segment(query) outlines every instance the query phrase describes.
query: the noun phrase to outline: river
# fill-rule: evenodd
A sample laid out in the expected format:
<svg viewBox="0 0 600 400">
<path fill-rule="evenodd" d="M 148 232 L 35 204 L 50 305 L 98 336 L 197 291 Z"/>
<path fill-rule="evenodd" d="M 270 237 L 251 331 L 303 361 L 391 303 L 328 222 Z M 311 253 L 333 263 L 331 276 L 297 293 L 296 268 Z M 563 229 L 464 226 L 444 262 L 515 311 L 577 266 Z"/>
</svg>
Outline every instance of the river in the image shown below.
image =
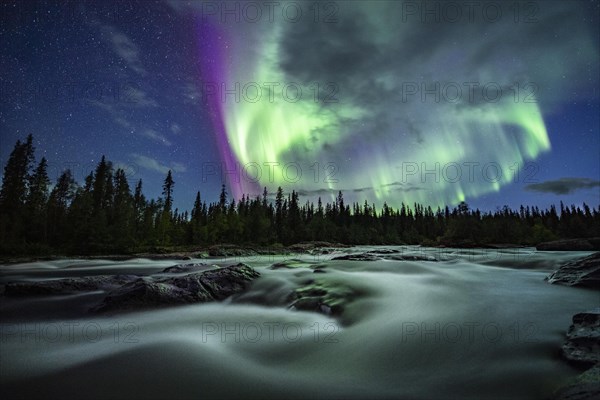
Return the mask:
<svg viewBox="0 0 600 400">
<path fill-rule="evenodd" d="M 459 399 L 546 398 L 579 372 L 560 359 L 559 351 L 573 314 L 598 306 L 598 294 L 591 290 L 550 285 L 543 278 L 563 263 L 591 254 L 587 252 L 538 252 L 533 249 L 477 250 L 441 249 L 386 245 L 386 249 L 434 261 L 350 261 L 330 259 L 349 252 L 379 251 L 382 247 L 359 247 L 335 250 L 329 254 L 261 256 L 231 259 L 161 260 L 136 259 L 124 262 L 73 259 L 0 266 L 1 283 L 106 274 L 153 274 L 175 264 L 195 262 L 222 265 L 245 262 L 262 274 L 244 294 L 219 302 L 126 313 L 113 316 L 90 314 L 87 310 L 103 296 L 99 292 L 71 295 L 13 299 L 3 298 L 0 304 L 0 390 L 13 398 L 93 398 L 280 399 Z M 289 309 L 289 293 L 311 281 L 353 293 L 341 316 Z M 294 258 L 291 268 L 269 269 L 272 264 Z M 321 265 L 325 273 L 313 273 L 315 265 Z"/>
</svg>

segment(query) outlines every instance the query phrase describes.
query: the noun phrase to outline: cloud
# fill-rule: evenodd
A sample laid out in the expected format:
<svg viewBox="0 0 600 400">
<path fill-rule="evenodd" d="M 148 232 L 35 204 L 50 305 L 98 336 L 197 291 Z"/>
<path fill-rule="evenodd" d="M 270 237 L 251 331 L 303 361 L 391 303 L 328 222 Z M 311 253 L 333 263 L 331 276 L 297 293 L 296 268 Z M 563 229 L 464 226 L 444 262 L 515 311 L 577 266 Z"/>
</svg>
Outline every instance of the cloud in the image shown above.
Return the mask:
<svg viewBox="0 0 600 400">
<path fill-rule="evenodd" d="M 158 107 L 158 102 L 149 96 L 146 91 L 142 90 L 137 87 L 132 86 L 128 88 L 126 102 L 136 107 L 143 108 L 151 108 Z"/>
<path fill-rule="evenodd" d="M 141 130 L 140 135 L 142 136 L 159 142 L 165 145 L 166 146 L 171 146 L 172 143 L 164 136 L 159 133 L 153 129 L 148 129 Z"/>
<path fill-rule="evenodd" d="M 141 168 L 165 174 L 170 170 L 174 172 L 185 172 L 187 169 L 184 164 L 177 162 L 172 162 L 170 166 L 161 163 L 155 159 L 142 155 L 136 153 L 132 153 L 131 156 L 134 162 L 134 164 Z"/>
<path fill-rule="evenodd" d="M 170 127 L 171 132 L 176 135 L 180 133 L 181 131 L 181 126 L 176 123 L 172 123 Z"/>
<path fill-rule="evenodd" d="M 167 146 L 171 146 L 172 142 L 165 136 L 151 128 L 146 128 L 142 125 L 137 125 L 127 118 L 126 118 L 124 110 L 113 105 L 99 102 L 92 103 L 97 107 L 107 112 L 115 124 L 125 129 L 130 134 L 135 134 L 155 141 Z M 171 129 L 173 131 L 172 126 Z"/>
<path fill-rule="evenodd" d="M 202 95 L 196 84 L 192 82 L 187 82 L 186 84 L 181 86 L 181 93 L 183 97 L 184 104 L 199 104 L 202 97 Z"/>
<path fill-rule="evenodd" d="M 336 190 L 325 188 L 316 188 L 318 189 L 310 190 L 298 190 L 297 192 L 299 196 L 309 196 L 324 195 L 331 194 L 329 195 L 334 195 L 338 193 L 338 190 Z"/>
<path fill-rule="evenodd" d="M 120 57 L 121 57 L 128 67 L 140 75 L 145 76 L 148 74 L 141 61 L 140 56 L 140 51 L 137 45 L 126 35 L 114 27 L 107 25 L 101 27 L 101 29 L 104 34 L 108 36 L 114 52 Z"/>
<path fill-rule="evenodd" d="M 534 184 L 530 184 L 525 187 L 526 190 L 544 193 L 552 193 L 558 195 L 570 194 L 578 190 L 592 188 L 600 186 L 600 181 L 587 178 L 567 178 L 569 177 Z"/>
</svg>

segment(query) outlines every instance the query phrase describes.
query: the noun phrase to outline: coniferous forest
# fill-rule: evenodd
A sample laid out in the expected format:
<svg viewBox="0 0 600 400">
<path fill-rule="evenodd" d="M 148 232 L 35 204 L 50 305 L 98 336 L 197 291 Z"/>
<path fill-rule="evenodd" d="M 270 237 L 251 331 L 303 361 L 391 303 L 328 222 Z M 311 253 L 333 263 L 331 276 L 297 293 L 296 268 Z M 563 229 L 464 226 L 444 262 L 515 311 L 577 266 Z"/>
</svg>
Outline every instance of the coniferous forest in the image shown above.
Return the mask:
<svg viewBox="0 0 600 400">
<path fill-rule="evenodd" d="M 493 212 L 482 212 L 463 203 L 453 208 L 434 209 L 417 204 L 402 205 L 398 210 L 383 204 L 346 204 L 340 191 L 334 203 L 303 202 L 295 191 L 286 194 L 279 187 L 272 202 L 266 187 L 262 196 L 230 199 L 224 184 L 218 199 L 207 202 L 198 191 L 191 212 L 173 209 L 173 191 L 176 181 L 170 170 L 164 180 L 162 196 L 156 199 L 145 198 L 142 179 L 131 186 L 123 169 L 115 168 L 104 156 L 82 184 L 75 181 L 70 170 L 64 170 L 53 186 L 48 176 L 46 158 L 36 161 L 33 139 L 30 134 L 24 142 L 17 141 L 5 166 L 0 194 L 0 253 L 6 255 L 69 254 L 100 254 L 163 250 L 177 246 L 205 246 L 222 243 L 264 246 L 271 245 L 286 245 L 306 241 L 324 241 L 348 244 L 368 244 L 481 245 L 493 243 L 506 243 L 526 245 L 563 238 L 600 237 L 600 211 L 583 203 L 583 208 L 563 205 L 542 210 L 534 206 L 522 206 L 517 210 L 504 207 Z"/>
</svg>

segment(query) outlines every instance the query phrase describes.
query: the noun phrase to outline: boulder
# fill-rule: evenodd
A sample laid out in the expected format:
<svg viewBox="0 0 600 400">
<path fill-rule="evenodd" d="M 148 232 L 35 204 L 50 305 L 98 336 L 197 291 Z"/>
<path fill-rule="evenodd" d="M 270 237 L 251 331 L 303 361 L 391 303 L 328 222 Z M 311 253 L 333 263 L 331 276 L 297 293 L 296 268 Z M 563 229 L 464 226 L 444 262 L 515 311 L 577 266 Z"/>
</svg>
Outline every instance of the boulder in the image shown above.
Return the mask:
<svg viewBox="0 0 600 400">
<path fill-rule="evenodd" d="M 326 265 L 321 263 L 316 263 L 308 261 L 297 259 L 288 259 L 273 264 L 268 268 L 273 270 L 280 269 L 286 269 L 305 268 L 309 268 L 315 270 L 322 269 L 326 267 Z"/>
<path fill-rule="evenodd" d="M 103 291 L 108 292 L 100 303 L 90 311 L 100 312 L 128 310 L 222 300 L 245 290 L 254 279 L 261 275 L 248 265 L 241 263 L 222 268 L 206 269 L 208 266 L 204 264 L 188 264 L 178 265 L 166 268 L 159 274 L 141 277 L 134 275 L 105 275 L 40 281 L 9 283 L 5 285 L 3 296 L 14 297 L 61 295 L 84 292 Z M 173 276 L 163 274 L 178 274 Z"/>
<path fill-rule="evenodd" d="M 87 292 L 101 290 L 109 290 L 120 286 L 137 279 L 138 277 L 134 275 L 99 275 L 97 276 L 90 276 L 78 278 L 69 278 L 40 281 L 18 282 L 6 284 L 4 290 L 4 296 L 14 297 L 62 295 L 80 292 Z"/>
<path fill-rule="evenodd" d="M 337 284 L 335 285 L 320 281 L 310 280 L 304 286 L 297 289 L 291 294 L 289 299 L 291 303 L 288 308 L 299 310 L 319 312 L 328 315 L 338 316 L 342 314 L 346 306 L 355 299 L 360 296 L 360 293 L 346 286 Z"/>
<path fill-rule="evenodd" d="M 365 253 L 360 253 L 356 254 L 351 254 L 340 256 L 338 256 L 331 259 L 334 260 L 339 260 L 360 261 L 376 261 L 381 260 L 381 257 L 379 257 L 373 254 Z"/>
<path fill-rule="evenodd" d="M 595 310 L 576 314 L 573 316 L 571 325 L 567 333 L 567 340 L 562 347 L 562 356 L 572 363 L 583 365 L 592 365 L 600 362 L 600 308 Z"/>
<path fill-rule="evenodd" d="M 573 382 L 565 387 L 558 390 L 554 397 L 557 400 L 592 400 L 600 398 L 600 365 L 596 365 L 574 379 Z"/>
<path fill-rule="evenodd" d="M 150 277 L 141 278 L 120 287 L 110 292 L 98 306 L 93 308 L 92 311 L 101 312 L 159 307 L 178 304 L 187 304 L 222 300 L 234 294 L 244 291 L 254 279 L 261 275 L 248 265 L 240 263 L 232 266 L 200 272 L 195 272 L 180 276 L 154 279 Z"/>
<path fill-rule="evenodd" d="M 600 251 L 600 237 L 595 238 L 590 238 L 568 239 L 559 240 L 548 242 L 544 242 L 537 245 L 536 249 L 540 251 Z"/>
<path fill-rule="evenodd" d="M 564 265 L 544 279 L 550 283 L 554 283 L 569 286 L 576 286 L 592 288 L 600 288 L 600 251 L 587 257 L 570 262 Z"/>
<path fill-rule="evenodd" d="M 557 400 L 590 400 L 600 398 L 600 308 L 590 311 L 576 314 L 573 318 L 573 323 L 570 327 L 567 333 L 567 340 L 562 347 L 562 354 L 565 359 L 578 366 L 590 368 L 571 381 L 565 386 L 556 391 L 553 397 Z"/>
<path fill-rule="evenodd" d="M 185 273 L 196 272 L 200 271 L 205 270 L 211 266 L 203 263 L 191 263 L 189 264 L 180 264 L 170 267 L 165 268 L 161 273 Z"/>
</svg>

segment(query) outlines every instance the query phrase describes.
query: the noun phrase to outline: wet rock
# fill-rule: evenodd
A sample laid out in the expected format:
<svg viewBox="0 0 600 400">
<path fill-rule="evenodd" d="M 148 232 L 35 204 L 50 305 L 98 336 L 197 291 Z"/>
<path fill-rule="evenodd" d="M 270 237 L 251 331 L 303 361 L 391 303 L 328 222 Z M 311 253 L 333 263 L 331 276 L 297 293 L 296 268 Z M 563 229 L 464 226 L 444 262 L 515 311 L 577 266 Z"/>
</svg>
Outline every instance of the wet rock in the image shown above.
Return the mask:
<svg viewBox="0 0 600 400">
<path fill-rule="evenodd" d="M 591 238 L 569 239 L 559 240 L 548 242 L 541 243 L 536 246 L 536 249 L 540 251 L 600 251 L 600 237 L 595 238 Z"/>
<path fill-rule="evenodd" d="M 325 264 L 320 264 L 304 260 L 294 259 L 289 259 L 283 261 L 272 264 L 269 268 L 274 270 L 279 269 L 290 269 L 301 268 L 320 269 L 325 268 Z"/>
<path fill-rule="evenodd" d="M 175 277 L 154 279 L 150 277 L 141 278 L 120 287 L 110 292 L 100 304 L 91 311 L 102 312 L 149 308 L 180 304 L 187 304 L 222 300 L 234 294 L 243 292 L 255 278 L 260 277 L 259 273 L 247 265 L 241 263 L 233 266 L 199 272 L 195 272 Z"/>
<path fill-rule="evenodd" d="M 235 257 L 254 256 L 258 254 L 255 250 L 248 248 L 243 248 L 235 245 L 225 244 L 211 246 L 208 250 L 208 255 L 212 257 Z"/>
<path fill-rule="evenodd" d="M 137 253 L 132 257 L 128 258 L 140 258 L 158 261 L 163 260 L 191 260 L 191 256 L 189 253 L 181 252 L 167 252 L 163 253 Z"/>
<path fill-rule="evenodd" d="M 347 248 L 352 246 L 338 243 L 333 243 L 322 241 L 312 241 L 310 242 L 302 242 L 291 245 L 286 248 L 293 252 L 299 253 L 320 254 L 331 254 L 332 249 L 339 248 Z"/>
<path fill-rule="evenodd" d="M 142 277 L 134 275 L 104 275 L 41 281 L 9 283 L 5 285 L 3 296 L 14 297 L 61 295 L 86 292 L 101 291 L 107 291 L 106 295 L 99 305 L 90 310 L 100 312 L 138 309 L 171 305 L 223 300 L 230 296 L 244 291 L 254 279 L 261 275 L 247 264 L 241 264 L 206 270 L 208 266 L 204 264 L 186 264 L 169 267 L 155 275 Z M 164 273 L 178 273 L 176 276 L 165 276 Z"/>
<path fill-rule="evenodd" d="M 387 257 L 383 257 L 386 259 L 398 261 L 427 261 L 434 262 L 438 261 L 433 256 L 425 255 L 407 254 L 404 254 L 400 255 L 395 255 Z"/>
<path fill-rule="evenodd" d="M 320 265 L 315 265 L 310 267 L 313 269 L 313 273 L 326 273 L 327 271 L 325 270 L 326 266 L 327 265 L 323 265 L 319 264 Z"/>
<path fill-rule="evenodd" d="M 578 366 L 586 367 L 593 366 L 583 373 L 578 376 L 567 385 L 556 392 L 554 398 L 558 400 L 590 400 L 600 398 L 600 308 L 592 311 L 576 314 L 573 318 L 573 323 L 570 327 L 567 333 L 567 340 L 562 347 L 562 354 L 565 359 Z"/>
<path fill-rule="evenodd" d="M 307 267 L 309 263 L 296 259 L 290 259 L 286 260 L 283 260 L 283 261 L 272 264 L 269 268 L 274 270 L 279 269 L 290 269 L 302 267 Z"/>
<path fill-rule="evenodd" d="M 359 261 L 376 261 L 381 260 L 381 257 L 379 257 L 373 254 L 365 253 L 361 253 L 357 254 L 351 254 L 340 256 L 338 256 L 331 259 L 334 260 L 338 260 Z"/>
<path fill-rule="evenodd" d="M 562 347 L 562 354 L 567 360 L 576 364 L 585 365 L 592 365 L 600 362 L 600 309 L 590 311 L 576 314 L 572 318 L 573 323 L 570 327 L 567 333 L 567 340 Z"/>
<path fill-rule="evenodd" d="M 569 286 L 576 286 L 594 288 L 600 288 L 600 251 L 584 258 L 570 262 L 564 265 L 544 279 L 550 283 L 554 283 Z"/>
<path fill-rule="evenodd" d="M 579 376 L 569 385 L 557 391 L 554 398 L 557 400 L 592 400 L 600 398 L 600 365 L 596 365 Z"/>
<path fill-rule="evenodd" d="M 376 250 L 372 250 L 367 252 L 367 254 L 393 254 L 400 253 L 400 250 L 392 249 L 380 249 Z"/>
<path fill-rule="evenodd" d="M 184 273 L 195 272 L 205 270 L 211 266 L 203 263 L 192 263 L 190 264 L 180 264 L 170 267 L 165 268 L 161 273 Z"/>
<path fill-rule="evenodd" d="M 77 278 L 69 278 L 52 280 L 10 283 L 6 284 L 4 290 L 4 295 L 11 297 L 62 295 L 80 292 L 85 292 L 101 290 L 109 290 L 135 280 L 139 277 L 132 275 L 99 275 Z"/>
<path fill-rule="evenodd" d="M 323 282 L 310 280 L 306 285 L 297 289 L 291 294 L 290 299 L 292 302 L 289 307 L 293 309 L 319 312 L 328 315 L 338 316 L 342 314 L 346 306 L 360 294 L 345 286 L 338 284 L 334 285 Z"/>
<path fill-rule="evenodd" d="M 434 256 L 419 254 L 403 254 L 401 251 L 392 249 L 383 249 L 379 250 L 372 250 L 364 253 L 352 254 L 335 257 L 331 260 L 340 260 L 363 261 L 393 260 L 396 261 L 437 261 Z"/>
</svg>

